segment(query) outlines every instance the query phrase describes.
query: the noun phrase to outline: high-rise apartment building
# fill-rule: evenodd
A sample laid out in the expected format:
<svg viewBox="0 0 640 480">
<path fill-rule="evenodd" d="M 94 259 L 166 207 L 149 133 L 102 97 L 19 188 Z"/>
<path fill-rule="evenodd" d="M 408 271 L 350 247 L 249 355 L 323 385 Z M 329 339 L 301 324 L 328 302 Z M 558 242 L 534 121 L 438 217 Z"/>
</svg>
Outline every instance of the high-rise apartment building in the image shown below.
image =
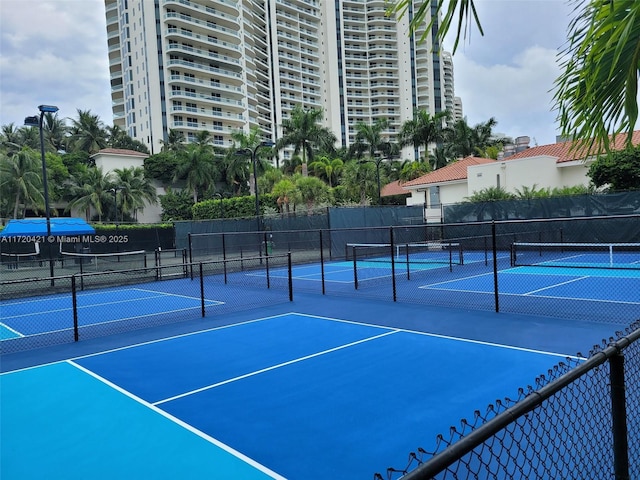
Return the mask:
<svg viewBox="0 0 640 480">
<path fill-rule="evenodd" d="M 132 137 L 148 145 L 152 153 L 158 153 L 170 129 L 181 131 L 188 140 L 193 140 L 199 131 L 208 130 L 218 146 L 230 146 L 233 131 L 258 128 L 265 139 L 277 140 L 281 134 L 281 123 L 296 105 L 323 110 L 325 126 L 334 132 L 341 145 L 348 146 L 354 141 L 356 123 L 370 124 L 379 119 L 388 119 L 387 138 L 394 140 L 403 122 L 412 118 L 415 109 L 423 109 L 432 114 L 454 106 L 453 67 L 451 57 L 433 46 L 433 36 L 429 34 L 424 42 L 417 41 L 424 31 L 409 36 L 408 15 L 399 20 L 385 15 L 389 4 L 382 0 L 267 0 L 242 1 L 228 0 L 105 0 L 114 121 Z M 405 152 L 407 158 L 418 152 Z M 410 6 L 418 9 L 420 1 Z"/>
</svg>

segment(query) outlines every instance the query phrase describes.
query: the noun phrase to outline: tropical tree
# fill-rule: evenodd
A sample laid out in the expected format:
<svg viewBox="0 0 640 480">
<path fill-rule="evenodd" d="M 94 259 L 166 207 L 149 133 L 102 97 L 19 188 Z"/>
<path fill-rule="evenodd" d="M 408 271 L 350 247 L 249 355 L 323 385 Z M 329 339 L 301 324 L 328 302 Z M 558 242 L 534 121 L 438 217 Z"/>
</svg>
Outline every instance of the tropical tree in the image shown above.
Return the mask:
<svg viewBox="0 0 640 480">
<path fill-rule="evenodd" d="M 130 167 L 121 169 L 114 169 L 113 174 L 113 189 L 115 192 L 115 199 L 117 207 L 117 212 L 124 218 L 125 214 L 135 218 L 138 209 L 144 208 L 145 203 L 155 202 L 157 198 L 156 190 L 149 180 L 145 176 L 143 167 Z"/>
<path fill-rule="evenodd" d="M 581 2 L 576 2 L 575 15 L 569 26 L 568 42 L 561 52 L 561 64 L 562 72 L 556 80 L 554 98 L 560 124 L 562 136 L 578 140 L 576 148 L 580 145 L 610 149 L 610 135 L 626 131 L 628 146 L 632 141 L 632 133 L 638 118 L 638 78 L 640 51 L 637 47 L 640 43 L 640 2 L 622 1 L 586 0 Z M 426 17 L 430 19 L 422 37 L 423 41 L 431 32 L 437 20 L 439 24 L 434 42 L 441 43 L 457 17 L 457 29 L 453 49 L 455 54 L 463 31 L 465 37 L 472 17 L 481 35 L 484 35 L 473 0 L 452 0 L 448 2 L 423 2 L 418 9 L 411 11 L 410 27 L 411 33 L 424 24 Z M 400 16 L 406 14 L 414 3 L 409 0 L 395 0 L 390 10 Z"/>
<path fill-rule="evenodd" d="M 388 128 L 388 122 L 385 118 L 381 120 L 377 120 L 372 124 L 367 124 L 363 122 L 358 122 L 355 126 L 356 133 L 353 144 L 350 149 L 350 155 L 360 159 L 364 155 L 373 160 L 384 153 L 384 147 L 388 144 L 388 140 L 381 135 Z"/>
<path fill-rule="evenodd" d="M 64 120 L 58 117 L 57 113 L 46 112 L 43 117 L 43 133 L 45 141 L 45 147 L 50 151 L 55 152 L 64 151 L 66 147 L 68 129 Z"/>
<path fill-rule="evenodd" d="M 91 154 L 96 153 L 107 146 L 108 133 L 98 115 L 93 115 L 89 109 L 85 111 L 77 109 L 78 119 L 72 119 L 72 124 L 70 128 L 70 146 L 74 149 L 85 151 Z"/>
<path fill-rule="evenodd" d="M 118 125 L 114 125 L 106 128 L 108 136 L 107 145 L 112 148 L 126 149 L 148 154 L 149 151 L 145 144 L 132 138 L 123 130 Z"/>
<path fill-rule="evenodd" d="M 11 156 L 21 150 L 22 142 L 20 131 L 15 127 L 14 123 L 10 123 L 1 127 L 0 136 L 0 145 L 4 151 L 6 151 L 7 155 Z"/>
<path fill-rule="evenodd" d="M 432 171 L 431 167 L 428 163 L 415 161 L 411 161 L 405 163 L 402 167 L 399 177 L 399 182 L 404 183 L 416 179 Z"/>
<path fill-rule="evenodd" d="M 446 120 L 449 118 L 449 113 L 445 111 L 431 115 L 425 110 L 415 110 L 413 119 L 403 123 L 399 135 L 399 142 L 401 146 L 413 146 L 417 156 L 417 153 L 420 147 L 424 147 L 425 161 L 427 157 L 430 144 L 440 144 L 444 139 L 444 128 Z"/>
<path fill-rule="evenodd" d="M 276 148 L 279 150 L 289 146 L 293 146 L 295 155 L 301 154 L 302 158 L 302 168 L 303 174 L 306 174 L 307 164 L 314 160 L 314 150 L 316 149 L 328 152 L 332 151 L 337 140 L 334 134 L 328 129 L 319 125 L 323 113 L 321 109 L 304 110 L 301 106 L 297 105 L 291 112 L 290 117 L 282 121 L 282 127 L 283 135 L 276 144 Z"/>
<path fill-rule="evenodd" d="M 295 185 L 300 193 L 300 198 L 306 205 L 308 210 L 311 211 L 314 205 L 328 201 L 330 197 L 329 188 L 323 181 L 315 177 L 300 177 L 296 179 Z"/>
<path fill-rule="evenodd" d="M 217 172 L 213 162 L 213 156 L 212 149 L 207 144 L 190 144 L 182 151 L 178 153 L 178 159 L 179 161 L 173 181 L 184 179 L 186 184 L 186 188 L 192 191 L 194 203 L 197 203 L 199 191 L 205 189 L 215 182 Z"/>
<path fill-rule="evenodd" d="M 615 191 L 640 189 L 640 147 L 634 148 L 628 148 L 624 150 L 611 152 L 607 155 L 598 157 L 590 166 L 587 174 L 596 188 L 606 186 Z"/>
<path fill-rule="evenodd" d="M 36 151 L 26 148 L 24 148 L 10 157 L 3 155 L 0 159 L 0 190 L 6 198 L 13 198 L 13 218 L 18 218 L 19 208 L 23 203 L 26 209 L 30 207 L 36 209 L 40 208 L 44 203 L 44 197 L 42 191 L 42 183 L 41 164 Z"/>
<path fill-rule="evenodd" d="M 341 185 L 351 191 L 356 192 L 358 198 L 361 205 L 367 204 L 367 198 L 377 197 L 377 188 L 376 167 L 371 163 L 363 163 L 355 161 L 351 161 L 346 163 L 341 180 Z"/>
<path fill-rule="evenodd" d="M 328 156 L 321 156 L 309 165 L 309 168 L 315 176 L 326 179 L 329 187 L 332 187 L 343 169 L 345 163 L 339 158 L 332 158 Z"/>
<path fill-rule="evenodd" d="M 526 199 L 545 198 L 551 196 L 551 190 L 548 188 L 538 188 L 537 184 L 533 184 L 531 187 L 527 186 L 523 186 L 515 189 L 515 196 L 520 199 Z"/>
<path fill-rule="evenodd" d="M 161 140 L 162 145 L 161 150 L 163 152 L 178 152 L 184 149 L 185 145 L 186 139 L 183 132 L 174 129 L 170 129 L 167 136 L 166 140 Z"/>
<path fill-rule="evenodd" d="M 278 207 L 281 213 L 287 212 L 288 214 L 291 205 L 295 205 L 300 202 L 300 193 L 295 184 L 291 178 L 285 178 L 275 184 L 271 192 L 273 196 L 275 196 Z"/>
<path fill-rule="evenodd" d="M 497 126 L 497 121 L 493 118 L 477 124 L 472 127 L 468 125 L 466 118 L 457 121 L 445 130 L 445 142 L 446 154 L 453 158 L 463 158 L 469 156 L 483 156 L 490 147 L 495 147 L 509 143 L 512 143 L 512 139 L 505 137 L 495 137 L 493 133 L 493 127 Z"/>
<path fill-rule="evenodd" d="M 109 205 L 113 202 L 111 193 L 112 185 L 111 174 L 104 174 L 101 167 L 88 167 L 83 171 L 76 175 L 71 179 L 70 194 L 70 200 L 67 207 L 67 211 L 74 209 L 84 210 L 87 222 L 91 219 L 91 214 L 92 210 L 96 212 L 99 221 L 102 221 L 103 214 L 107 209 Z"/>
</svg>

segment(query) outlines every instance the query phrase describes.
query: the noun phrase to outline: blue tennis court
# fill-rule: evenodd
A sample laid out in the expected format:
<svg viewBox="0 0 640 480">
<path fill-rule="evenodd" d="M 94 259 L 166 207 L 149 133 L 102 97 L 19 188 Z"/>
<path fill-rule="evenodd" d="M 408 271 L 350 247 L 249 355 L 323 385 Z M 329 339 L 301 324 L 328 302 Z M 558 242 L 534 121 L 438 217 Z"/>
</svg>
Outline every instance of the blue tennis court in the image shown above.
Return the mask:
<svg viewBox="0 0 640 480">
<path fill-rule="evenodd" d="M 371 478 L 374 472 L 405 463 L 408 452 L 428 441 L 477 408 L 513 392 L 550 368 L 569 353 L 489 342 L 309 314 L 286 313 L 233 324 L 3 374 L 1 431 L 3 438 L 1 478 L 203 478 L 282 479 Z M 133 299 L 140 292 L 125 290 Z"/>
<path fill-rule="evenodd" d="M 498 273 L 498 281 L 501 294 L 513 296 L 590 300 L 609 302 L 626 302 L 640 305 L 640 270 L 615 269 L 555 267 L 533 267 L 518 267 L 502 270 Z M 494 294 L 494 277 L 492 272 L 423 285 L 418 288 L 423 289 Z"/>
<path fill-rule="evenodd" d="M 162 314 L 176 314 L 180 312 L 198 310 L 202 307 L 200 297 L 179 294 L 156 290 L 147 285 L 145 286 L 113 288 L 94 291 L 80 292 L 77 297 L 78 321 L 80 326 L 103 324 Z M 47 332 L 53 332 L 72 328 L 70 321 L 73 308 L 71 295 L 66 294 L 58 294 L 41 297 L 2 301 L 2 321 L 0 325 L 0 340 Z M 205 306 L 223 305 L 223 301 L 205 299 Z"/>
</svg>

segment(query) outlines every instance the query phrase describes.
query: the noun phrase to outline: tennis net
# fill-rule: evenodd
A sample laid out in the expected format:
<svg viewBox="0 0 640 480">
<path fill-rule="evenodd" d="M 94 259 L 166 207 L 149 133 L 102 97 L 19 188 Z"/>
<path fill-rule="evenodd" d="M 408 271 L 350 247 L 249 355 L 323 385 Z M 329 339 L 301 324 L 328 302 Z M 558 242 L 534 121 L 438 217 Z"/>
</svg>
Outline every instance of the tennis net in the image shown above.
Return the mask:
<svg viewBox="0 0 640 480">
<path fill-rule="evenodd" d="M 62 268 L 78 270 L 81 272 L 88 271 L 118 271 L 145 268 L 147 267 L 147 255 L 145 250 L 133 251 L 111 253 L 90 253 L 60 252 Z"/>
<path fill-rule="evenodd" d="M 391 245 L 387 244 L 359 243 L 346 243 L 345 260 L 350 260 L 385 263 L 390 264 L 392 260 L 396 263 L 419 264 L 437 264 L 450 265 L 455 264 L 462 265 L 464 260 L 462 247 L 460 243 L 446 242 L 414 242 Z"/>
<path fill-rule="evenodd" d="M 555 267 L 627 269 L 640 269 L 640 243 L 540 243 L 514 242 L 511 247 L 511 266 L 532 266 Z"/>
</svg>

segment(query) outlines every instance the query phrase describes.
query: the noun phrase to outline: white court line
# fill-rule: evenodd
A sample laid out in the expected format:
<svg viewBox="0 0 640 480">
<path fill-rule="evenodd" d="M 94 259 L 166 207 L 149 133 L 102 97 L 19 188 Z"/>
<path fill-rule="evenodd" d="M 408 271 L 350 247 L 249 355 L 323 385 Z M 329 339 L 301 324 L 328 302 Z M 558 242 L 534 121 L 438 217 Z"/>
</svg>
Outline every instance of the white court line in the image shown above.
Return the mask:
<svg viewBox="0 0 640 480">
<path fill-rule="evenodd" d="M 265 466 L 218 440 L 197 429 L 189 424 L 166 412 L 152 404 L 142 399 L 104 378 L 85 368 L 69 359 L 67 363 L 133 400 L 185 429 L 203 439 L 258 470 L 276 480 L 286 480 L 286 478 L 276 473 Z"/>
<path fill-rule="evenodd" d="M 10 327 L 4 323 L 2 322 L 0 322 L 0 326 L 1 326 L 7 330 L 19 336 L 19 337 L 23 337 L 26 335 L 24 335 L 18 331 Z M 7 338 L 5 339 L 1 339 L 4 340 L 8 340 L 12 338 Z"/>
<path fill-rule="evenodd" d="M 592 278 L 588 276 L 581 276 L 583 277 L 578 277 L 567 281 L 558 283 L 548 286 L 535 290 L 530 291 L 522 294 L 522 295 L 526 296 L 534 294 L 538 292 L 539 292 L 557 287 L 563 285 L 569 284 L 578 281 L 590 278 Z"/>
<path fill-rule="evenodd" d="M 227 384 L 244 379 L 270 371 L 307 360 L 313 358 L 354 346 L 363 343 L 397 333 L 400 331 L 395 329 L 385 333 L 346 344 L 309 355 L 268 367 L 242 375 L 200 388 L 196 389 L 165 399 L 153 403 L 153 405 L 159 405 L 171 401 L 218 387 Z"/>
<path fill-rule="evenodd" d="M 79 329 L 81 330 L 88 327 L 107 325 L 127 321 L 149 317 L 162 315 L 182 312 L 201 308 L 200 304 L 195 306 L 178 309 L 165 311 L 165 310 L 159 312 L 118 318 L 106 321 L 101 321 L 79 325 Z M 26 336 L 31 337 L 69 331 L 74 328 L 70 326 L 71 327 L 54 330 L 48 330 L 26 335 Z M 209 301 L 210 303 L 204 306 L 217 306 L 225 303 L 223 302 L 213 303 L 214 301 Z M 49 313 L 47 312 L 40 312 L 40 314 L 45 313 Z M 82 356 L 77 358 L 83 358 Z"/>
<path fill-rule="evenodd" d="M 147 297 L 143 297 L 127 299 L 109 302 L 89 304 L 90 305 L 78 305 L 76 309 L 83 309 L 95 307 L 99 307 L 124 303 L 150 299 L 159 298 L 165 295 L 157 295 L 159 296 Z M 73 310 L 73 306 L 58 309 L 41 311 L 32 312 L 18 315 L 10 316 L 3 316 L 3 318 L 9 319 L 25 317 L 29 317 L 41 315 L 47 315 L 52 313 L 56 313 L 69 311 Z"/>
</svg>

